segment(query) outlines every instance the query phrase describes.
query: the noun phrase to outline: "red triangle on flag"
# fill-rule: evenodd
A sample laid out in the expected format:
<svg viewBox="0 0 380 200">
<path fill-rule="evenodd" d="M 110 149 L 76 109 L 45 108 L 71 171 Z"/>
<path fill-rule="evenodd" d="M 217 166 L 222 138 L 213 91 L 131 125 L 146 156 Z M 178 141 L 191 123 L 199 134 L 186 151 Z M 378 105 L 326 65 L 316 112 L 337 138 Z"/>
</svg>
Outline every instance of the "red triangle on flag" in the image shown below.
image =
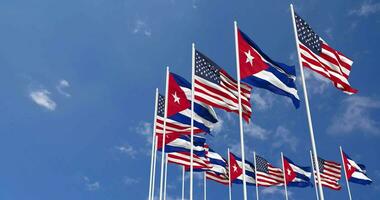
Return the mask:
<svg viewBox="0 0 380 200">
<path fill-rule="evenodd" d="M 285 172 L 284 172 L 286 183 L 287 184 L 288 184 L 293 181 L 296 177 L 296 174 L 292 168 L 289 163 L 285 158 L 284 161 L 284 168 Z"/>
<path fill-rule="evenodd" d="M 229 156 L 230 162 L 229 170 L 230 172 L 231 182 L 238 178 L 238 177 L 243 174 L 241 173 L 243 172 L 241 167 L 238 164 L 235 157 L 231 152 Z"/>
<path fill-rule="evenodd" d="M 191 107 L 191 103 L 190 102 L 187 98 L 185 93 L 180 87 L 176 81 L 172 73 L 169 76 L 168 95 L 168 101 L 167 116 L 169 117 L 175 114 Z"/>
<path fill-rule="evenodd" d="M 266 63 L 265 62 L 261 56 L 256 50 L 255 48 L 251 46 L 247 40 L 242 32 L 238 29 L 238 45 L 239 57 L 240 71 L 240 75 L 241 79 L 243 79 L 266 69 L 270 66 Z"/>
</svg>

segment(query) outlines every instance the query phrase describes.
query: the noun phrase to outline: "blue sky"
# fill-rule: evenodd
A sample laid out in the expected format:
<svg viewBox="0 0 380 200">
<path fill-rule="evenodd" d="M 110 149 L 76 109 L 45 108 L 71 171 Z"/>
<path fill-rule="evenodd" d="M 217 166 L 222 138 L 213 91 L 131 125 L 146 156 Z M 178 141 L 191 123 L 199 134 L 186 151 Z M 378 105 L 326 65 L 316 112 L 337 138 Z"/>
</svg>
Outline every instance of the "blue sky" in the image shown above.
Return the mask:
<svg viewBox="0 0 380 200">
<path fill-rule="evenodd" d="M 290 1 L 256 1 L 154 0 L 138 1 L 116 0 L 70 0 L 62 1 L 40 0 L 33 1 L 11 0 L 1 0 L 0 5 L 0 58 L 1 70 L 0 87 L 2 96 L 0 107 L 0 198 L 24 200 L 109 199 L 145 199 L 148 192 L 150 149 L 149 139 L 153 119 L 154 91 L 157 86 L 163 93 L 166 64 L 174 71 L 190 80 L 191 43 L 195 42 L 198 49 L 210 57 L 232 75 L 236 76 L 233 31 L 233 20 L 237 20 L 240 28 L 252 38 L 273 59 L 289 64 L 296 65 L 295 47 L 289 8 Z M 349 82 L 360 91 L 357 95 L 348 96 L 335 89 L 330 83 L 306 70 L 310 101 L 319 155 L 326 159 L 340 161 L 339 144 L 354 159 L 367 165 L 369 175 L 375 182 L 370 186 L 351 185 L 353 197 L 358 200 L 375 199 L 380 193 L 380 164 L 379 157 L 380 121 L 379 70 L 378 66 L 380 23 L 380 2 L 367 0 L 331 1 L 294 1 L 296 11 L 331 45 L 355 60 Z M 280 151 L 300 165 L 310 165 L 308 153 L 310 146 L 304 102 L 299 110 L 295 110 L 288 98 L 276 96 L 261 89 L 253 89 L 253 119 L 251 124 L 245 126 L 247 160 L 252 160 L 253 149 L 276 165 L 280 165 Z M 238 116 L 217 110 L 221 122 L 213 137 L 206 138 L 213 148 L 225 156 L 229 146 L 235 153 L 239 151 Z M 181 173 L 177 165 L 169 165 L 168 199 L 180 198 Z M 228 188 L 213 182 L 208 181 L 208 199 L 228 199 Z M 314 188 L 299 189 L 290 188 L 291 199 L 314 199 Z M 266 199 L 282 199 L 282 188 L 260 188 L 260 195 Z M 329 199 L 347 199 L 346 188 L 342 180 L 343 188 L 339 193 L 325 188 L 325 196 Z M 195 198 L 200 199 L 202 195 L 201 179 L 196 175 Z M 233 190 L 234 199 L 241 199 L 242 186 L 234 185 Z M 249 187 L 249 198 L 253 200 L 255 188 Z M 299 94 L 303 94 L 301 85 L 298 81 Z"/>
</svg>

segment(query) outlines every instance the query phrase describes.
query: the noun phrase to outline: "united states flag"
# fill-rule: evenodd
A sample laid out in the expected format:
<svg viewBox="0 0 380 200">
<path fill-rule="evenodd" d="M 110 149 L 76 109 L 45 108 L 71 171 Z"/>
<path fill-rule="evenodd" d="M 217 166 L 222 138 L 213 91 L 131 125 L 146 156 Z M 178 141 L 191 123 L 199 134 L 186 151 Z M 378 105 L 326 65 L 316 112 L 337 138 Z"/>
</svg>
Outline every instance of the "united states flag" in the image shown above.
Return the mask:
<svg viewBox="0 0 380 200">
<path fill-rule="evenodd" d="M 325 77 L 329 79 L 333 82 L 334 86 L 348 94 L 352 94 L 357 93 L 357 90 L 351 87 L 348 81 L 348 79 L 353 61 L 351 60 L 340 52 L 330 47 L 320 36 L 316 34 L 310 26 L 300 17 L 294 12 L 298 39 L 298 44 L 301 56 L 302 65 L 309 68 Z"/>
<path fill-rule="evenodd" d="M 164 121 L 165 103 L 165 98 L 163 95 L 159 94 L 158 96 L 157 103 L 156 123 L 156 134 L 163 134 Z M 181 123 L 177 121 L 173 120 L 168 117 L 166 123 L 166 134 L 175 133 L 186 134 L 190 134 L 191 130 L 191 126 L 190 125 Z M 194 133 L 199 133 L 203 132 L 202 130 L 196 127 L 194 127 Z"/>
<path fill-rule="evenodd" d="M 338 182 L 340 180 L 341 176 L 341 165 L 338 163 L 332 161 L 328 161 L 321 158 L 318 158 L 318 164 L 320 173 L 321 181 L 322 186 L 324 186 L 334 190 L 339 190 L 342 188 L 341 187 Z M 317 183 L 318 183 L 318 180 L 317 175 L 315 175 Z"/>
<path fill-rule="evenodd" d="M 284 179 L 282 169 L 274 167 L 265 159 L 259 156 L 256 156 L 256 180 L 259 186 L 267 186 L 265 187 L 282 185 L 284 181 Z"/>
<path fill-rule="evenodd" d="M 218 108 L 223 109 L 229 112 L 239 112 L 238 89 L 237 81 L 232 78 L 225 70 L 221 68 L 210 59 L 200 52 L 196 50 L 195 55 L 195 99 L 199 101 Z M 251 114 L 251 108 L 250 99 L 251 87 L 243 83 L 241 85 L 241 100 L 243 109 L 242 110 L 244 119 L 249 122 Z"/>
</svg>

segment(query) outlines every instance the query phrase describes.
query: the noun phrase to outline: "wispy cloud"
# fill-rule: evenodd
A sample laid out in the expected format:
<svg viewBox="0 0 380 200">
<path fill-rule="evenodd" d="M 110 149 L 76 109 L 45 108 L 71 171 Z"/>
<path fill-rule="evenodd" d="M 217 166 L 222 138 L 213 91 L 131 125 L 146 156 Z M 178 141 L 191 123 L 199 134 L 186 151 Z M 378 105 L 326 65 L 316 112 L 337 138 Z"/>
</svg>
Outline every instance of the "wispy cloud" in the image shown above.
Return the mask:
<svg viewBox="0 0 380 200">
<path fill-rule="evenodd" d="M 140 182 L 140 180 L 135 178 L 129 177 L 124 177 L 123 179 L 123 183 L 126 185 L 132 185 L 136 184 Z"/>
<path fill-rule="evenodd" d="M 71 86 L 70 85 L 68 81 L 63 79 L 62 80 L 61 79 L 56 87 L 57 91 L 62 95 L 66 97 L 71 97 L 71 94 L 67 93 L 69 92 L 63 91 L 67 88 Z"/>
<path fill-rule="evenodd" d="M 258 110 L 266 110 L 272 107 L 273 103 L 275 99 L 273 95 L 271 94 L 266 93 L 262 92 L 256 92 L 251 94 L 251 103 L 253 107 L 253 109 Z"/>
<path fill-rule="evenodd" d="M 286 146 L 290 148 L 292 151 L 296 151 L 297 146 L 299 141 L 296 136 L 292 135 L 290 131 L 286 128 L 282 126 L 278 126 L 276 130 L 274 136 L 272 145 L 274 148 L 278 148 Z"/>
<path fill-rule="evenodd" d="M 369 97 L 355 96 L 350 96 L 342 102 L 342 106 L 340 110 L 336 116 L 334 116 L 331 124 L 328 129 L 328 132 L 334 134 L 347 134 L 357 130 L 356 132 L 359 132 L 376 135 L 380 135 L 380 130 L 379 128 L 380 122 L 375 120 L 371 115 L 371 111 L 374 112 L 380 109 L 380 100 L 375 100 Z"/>
<path fill-rule="evenodd" d="M 285 195 L 285 190 L 283 189 L 281 189 L 277 187 L 268 187 L 261 190 L 261 192 L 262 194 L 267 196 L 272 195 L 279 195 L 277 194 Z M 293 195 L 292 192 L 291 193 L 288 189 L 288 197 L 291 197 Z"/>
<path fill-rule="evenodd" d="M 349 13 L 351 15 L 364 16 L 368 16 L 380 12 L 380 3 L 378 2 L 373 3 L 372 1 L 363 1 L 359 8 L 350 10 Z"/>
<path fill-rule="evenodd" d="M 331 27 L 326 29 L 325 28 L 324 32 L 330 40 L 333 40 L 334 38 L 332 33 L 333 29 Z"/>
<path fill-rule="evenodd" d="M 330 80 L 308 69 L 305 69 L 304 72 L 305 78 L 307 81 L 308 88 L 310 88 L 312 93 L 315 94 L 321 94 L 325 93 L 326 90 L 331 84 Z M 301 79 L 300 77 L 299 80 L 301 82 Z M 301 85 L 302 83 L 300 83 L 300 84 Z"/>
<path fill-rule="evenodd" d="M 121 146 L 115 146 L 115 149 L 119 151 L 119 152 L 127 155 L 132 158 L 136 158 L 135 157 L 137 153 L 137 152 L 134 148 L 133 146 L 126 144 L 125 144 Z"/>
<path fill-rule="evenodd" d="M 150 37 L 152 34 L 152 32 L 150 28 L 145 21 L 141 19 L 137 19 L 134 24 L 134 26 L 132 32 L 134 34 L 142 34 L 148 37 Z"/>
<path fill-rule="evenodd" d="M 249 136 L 257 139 L 264 140 L 268 139 L 269 135 L 270 135 L 270 131 L 267 130 L 256 124 L 252 123 L 248 124 L 244 124 L 244 132 Z"/>
<path fill-rule="evenodd" d="M 83 179 L 85 184 L 86 190 L 91 191 L 95 191 L 99 189 L 100 189 L 100 183 L 97 181 L 92 182 L 87 176 L 84 176 Z"/>
<path fill-rule="evenodd" d="M 140 134 L 145 137 L 146 137 L 147 141 L 151 144 L 152 142 L 152 138 L 153 130 L 152 123 L 146 122 L 140 122 L 136 128 L 135 127 L 135 131 L 139 134 Z"/>
<path fill-rule="evenodd" d="M 29 95 L 32 100 L 38 105 L 48 110 L 53 111 L 55 110 L 57 105 L 56 102 L 51 99 L 49 90 L 44 89 L 36 89 L 38 90 L 34 90 L 30 91 Z"/>
</svg>

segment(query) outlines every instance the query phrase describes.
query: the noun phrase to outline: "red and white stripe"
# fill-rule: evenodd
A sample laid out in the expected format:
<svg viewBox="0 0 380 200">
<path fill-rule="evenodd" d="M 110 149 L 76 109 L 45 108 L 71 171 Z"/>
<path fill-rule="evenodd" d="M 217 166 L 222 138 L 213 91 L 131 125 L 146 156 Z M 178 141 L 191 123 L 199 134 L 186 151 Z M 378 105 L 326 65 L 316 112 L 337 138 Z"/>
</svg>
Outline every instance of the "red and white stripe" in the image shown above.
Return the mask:
<svg viewBox="0 0 380 200">
<path fill-rule="evenodd" d="M 168 162 L 184 166 L 188 168 L 189 166 L 190 168 L 190 161 L 191 157 L 189 152 L 175 152 L 173 153 L 167 153 L 168 161 Z M 208 169 L 212 167 L 210 165 L 206 158 L 202 157 L 204 158 L 198 156 L 194 154 L 193 161 L 193 168 L 196 169 Z"/>
<path fill-rule="evenodd" d="M 257 178 L 257 182 L 259 186 L 263 186 L 267 187 L 272 186 L 278 186 L 283 185 L 283 181 L 284 179 L 282 169 L 274 167 L 273 166 L 269 164 L 268 167 L 268 173 L 257 171 L 256 174 Z"/>
<path fill-rule="evenodd" d="M 320 171 L 321 181 L 322 186 L 324 186 L 334 190 L 339 190 L 342 188 L 341 187 L 338 182 L 340 180 L 341 176 L 341 166 L 340 164 L 335 162 L 329 161 L 324 160 L 323 169 L 324 170 Z M 317 175 L 315 175 L 317 183 L 318 183 L 318 180 Z"/>
<path fill-rule="evenodd" d="M 353 61 L 344 55 L 340 52 L 332 48 L 324 41 L 320 38 L 323 41 L 322 46 L 322 50 L 319 56 L 314 53 L 304 45 L 300 42 L 298 42 L 299 50 L 301 55 L 301 59 L 302 65 L 309 68 L 325 77 L 329 79 L 333 82 L 334 86 L 348 94 L 352 94 L 357 93 L 357 90 L 351 87 L 348 81 L 348 79 Z"/>
<path fill-rule="evenodd" d="M 210 180 L 212 180 L 225 185 L 229 185 L 229 180 L 227 175 L 223 174 L 218 174 L 212 171 L 207 171 L 206 174 L 206 178 Z"/>
<path fill-rule="evenodd" d="M 229 112 L 239 113 L 238 94 L 238 88 L 237 81 L 235 80 L 223 70 L 220 70 L 221 81 L 219 85 L 212 82 L 206 80 L 199 76 L 195 76 L 195 94 L 195 99 L 199 101 L 218 108 L 223 109 Z M 250 96 L 252 88 L 246 84 L 241 83 L 241 97 L 243 117 L 248 123 L 252 113 L 250 101 Z"/>
<path fill-rule="evenodd" d="M 191 132 L 191 126 L 186 124 L 181 123 L 167 118 L 166 125 L 166 134 L 175 133 L 186 134 L 190 134 Z M 164 122 L 164 118 L 157 115 L 156 118 L 156 134 L 163 134 Z M 204 131 L 196 127 L 194 127 L 194 132 L 195 134 L 204 132 Z"/>
</svg>

